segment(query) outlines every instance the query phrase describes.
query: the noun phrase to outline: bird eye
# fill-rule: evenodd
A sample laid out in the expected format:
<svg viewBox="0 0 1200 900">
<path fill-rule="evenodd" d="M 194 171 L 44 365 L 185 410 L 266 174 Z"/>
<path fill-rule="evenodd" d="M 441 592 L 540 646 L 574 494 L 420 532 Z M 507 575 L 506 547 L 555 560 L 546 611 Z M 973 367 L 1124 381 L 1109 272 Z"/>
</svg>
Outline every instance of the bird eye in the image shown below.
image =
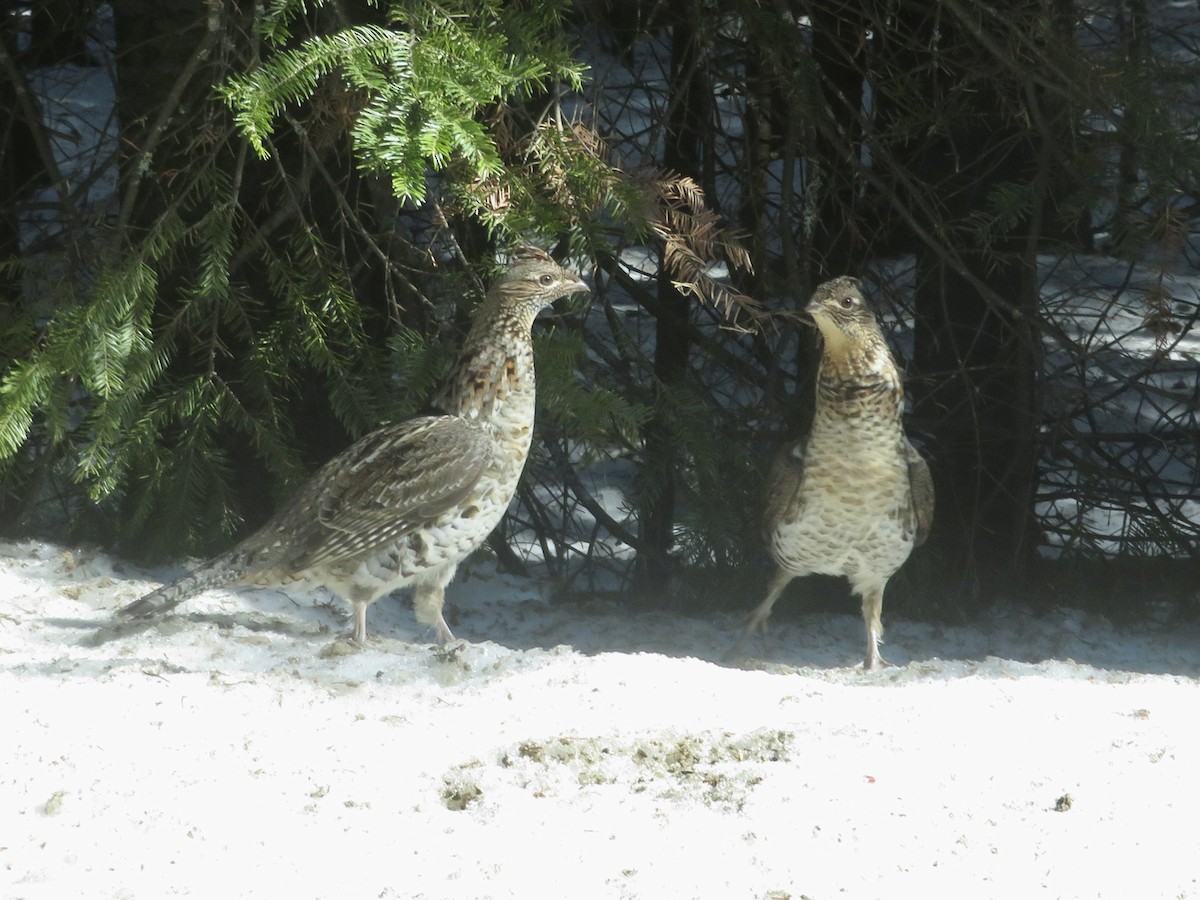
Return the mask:
<svg viewBox="0 0 1200 900">
<path fill-rule="evenodd" d="M 844 296 L 839 301 L 842 308 L 847 310 L 853 307 L 854 303 L 854 299 L 850 296 Z"/>
<path fill-rule="evenodd" d="M 538 280 L 542 286 L 550 286 L 554 280 L 551 274 L 547 273 L 540 276 Z"/>
</svg>

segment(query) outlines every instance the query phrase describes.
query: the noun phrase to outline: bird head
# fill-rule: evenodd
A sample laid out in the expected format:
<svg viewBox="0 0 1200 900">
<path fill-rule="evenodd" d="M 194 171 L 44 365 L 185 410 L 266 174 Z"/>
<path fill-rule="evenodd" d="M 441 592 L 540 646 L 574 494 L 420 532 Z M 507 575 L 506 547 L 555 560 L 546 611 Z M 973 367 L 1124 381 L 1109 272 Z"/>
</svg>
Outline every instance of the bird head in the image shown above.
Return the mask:
<svg viewBox="0 0 1200 900">
<path fill-rule="evenodd" d="M 876 337 L 880 332 L 875 315 L 864 298 L 859 280 L 848 276 L 842 276 L 823 283 L 817 287 L 805 311 L 812 316 L 823 337 L 826 354 L 839 355 Z"/>
<path fill-rule="evenodd" d="M 579 275 L 565 270 L 546 252 L 534 247 L 523 246 L 511 251 L 509 268 L 494 283 L 493 292 L 499 296 L 503 307 L 531 320 L 543 308 L 559 298 L 577 292 L 589 292 L 590 288 Z"/>
</svg>

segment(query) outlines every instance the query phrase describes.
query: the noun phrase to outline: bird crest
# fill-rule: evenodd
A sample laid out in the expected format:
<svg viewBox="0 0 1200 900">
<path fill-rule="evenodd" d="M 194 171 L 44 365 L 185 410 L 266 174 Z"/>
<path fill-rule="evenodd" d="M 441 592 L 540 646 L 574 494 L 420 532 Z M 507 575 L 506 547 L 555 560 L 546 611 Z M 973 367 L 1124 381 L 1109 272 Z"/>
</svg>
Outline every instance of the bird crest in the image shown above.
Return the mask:
<svg viewBox="0 0 1200 900">
<path fill-rule="evenodd" d="M 511 247 L 507 252 L 509 266 L 522 261 L 536 261 L 552 263 L 556 262 L 546 251 L 531 245 L 524 244 Z"/>
</svg>

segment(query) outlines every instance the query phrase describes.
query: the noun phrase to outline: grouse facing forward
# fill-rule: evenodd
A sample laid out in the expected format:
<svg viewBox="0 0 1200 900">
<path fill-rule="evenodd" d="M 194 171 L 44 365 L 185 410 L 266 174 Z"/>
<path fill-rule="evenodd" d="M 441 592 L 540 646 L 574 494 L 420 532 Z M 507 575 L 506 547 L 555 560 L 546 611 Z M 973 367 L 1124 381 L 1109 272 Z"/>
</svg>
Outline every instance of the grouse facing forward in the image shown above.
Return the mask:
<svg viewBox="0 0 1200 900">
<path fill-rule="evenodd" d="M 844 276 L 819 285 L 805 311 L 812 315 L 824 340 L 818 375 L 814 419 L 809 435 L 781 452 L 772 469 L 763 526 L 770 553 L 777 566 L 764 601 L 746 618 L 747 634 L 763 630 L 775 602 L 791 579 L 813 573 L 844 576 L 861 599 L 867 644 L 864 667 L 870 671 L 886 664 L 879 653 L 883 595 L 888 579 L 926 538 L 933 518 L 934 490 L 928 465 L 907 439 L 902 428 L 903 388 L 901 376 L 873 313 L 866 303 L 858 280 Z"/>
<path fill-rule="evenodd" d="M 159 615 L 209 588 L 233 583 L 323 585 L 353 605 L 353 640 L 365 641 L 367 608 L 379 597 L 411 584 L 417 621 L 434 627 L 440 644 L 454 639 L 442 615 L 445 586 L 452 580 L 459 562 L 481 544 L 501 519 L 517 487 L 531 442 L 536 399 L 531 331 L 534 316 L 554 299 L 589 289 L 579 276 L 565 271 L 543 251 L 521 247 L 509 269 L 494 284 L 476 314 L 455 367 L 434 402 L 446 415 L 416 418 L 374 430 L 324 465 L 261 529 L 224 554 L 206 562 L 190 574 L 118 610 L 119 617 L 147 618 Z"/>
</svg>

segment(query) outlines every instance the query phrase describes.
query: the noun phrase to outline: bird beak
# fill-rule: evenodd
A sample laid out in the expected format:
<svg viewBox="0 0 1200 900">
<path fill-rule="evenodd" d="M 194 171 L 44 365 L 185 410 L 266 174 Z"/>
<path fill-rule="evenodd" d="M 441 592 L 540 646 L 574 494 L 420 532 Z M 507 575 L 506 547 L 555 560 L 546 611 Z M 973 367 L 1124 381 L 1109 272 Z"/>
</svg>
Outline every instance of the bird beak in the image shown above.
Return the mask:
<svg viewBox="0 0 1200 900">
<path fill-rule="evenodd" d="M 558 308 L 560 301 L 570 307 L 569 303 L 566 299 L 577 293 L 590 293 L 591 289 L 580 275 L 573 273 L 566 273 L 571 279 L 562 283 L 561 292 L 555 299 L 547 302 L 542 306 L 539 316 L 548 316 L 547 310 Z"/>
</svg>

